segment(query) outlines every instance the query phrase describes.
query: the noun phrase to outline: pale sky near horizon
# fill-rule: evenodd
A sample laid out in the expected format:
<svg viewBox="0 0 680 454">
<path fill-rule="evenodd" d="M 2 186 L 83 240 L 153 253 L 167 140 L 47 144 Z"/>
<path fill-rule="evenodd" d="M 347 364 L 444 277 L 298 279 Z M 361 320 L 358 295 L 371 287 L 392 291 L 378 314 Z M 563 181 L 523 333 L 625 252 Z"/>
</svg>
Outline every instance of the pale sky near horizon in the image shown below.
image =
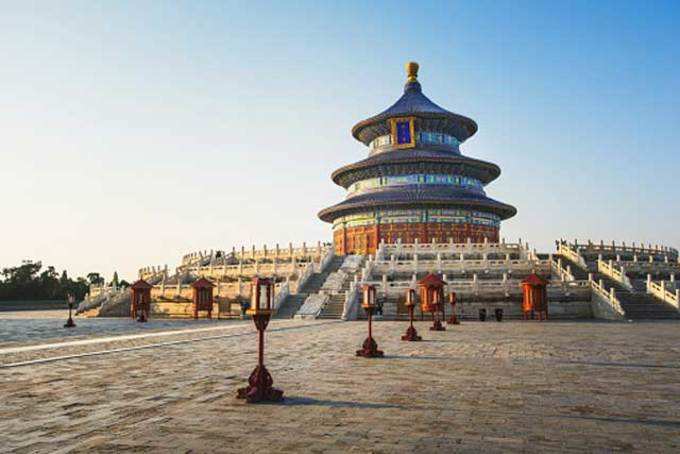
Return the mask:
<svg viewBox="0 0 680 454">
<path fill-rule="evenodd" d="M 676 2 L 540 2 L 181 2 L 7 1 L 0 15 L 0 189 L 2 193 L 2 219 L 0 223 L 0 268 L 18 265 L 24 259 L 40 260 L 74 276 L 97 270 L 108 277 L 117 269 L 122 278 L 134 279 L 139 266 L 166 264 L 173 268 L 185 252 L 277 243 L 331 241 L 331 228 L 317 218 L 317 211 L 343 199 L 344 191 L 329 180 L 332 170 L 367 156 L 367 149 L 349 135 L 352 125 L 390 106 L 402 94 L 405 61 L 418 60 L 424 93 L 440 106 L 475 119 L 480 131 L 461 147 L 464 154 L 499 164 L 503 174 L 486 188 L 488 196 L 517 206 L 518 215 L 502 224 L 501 235 L 512 240 L 520 237 L 548 252 L 559 237 L 652 242 L 680 247 L 677 206 L 680 128 L 680 5 Z"/>
</svg>

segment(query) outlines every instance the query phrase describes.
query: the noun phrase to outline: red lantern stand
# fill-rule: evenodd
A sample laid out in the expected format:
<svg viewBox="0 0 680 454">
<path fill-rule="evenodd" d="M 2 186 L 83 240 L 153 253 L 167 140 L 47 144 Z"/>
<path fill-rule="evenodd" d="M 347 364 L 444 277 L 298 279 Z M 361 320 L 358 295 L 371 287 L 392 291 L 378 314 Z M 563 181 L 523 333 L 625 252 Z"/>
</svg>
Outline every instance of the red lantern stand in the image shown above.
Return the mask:
<svg viewBox="0 0 680 454">
<path fill-rule="evenodd" d="M 362 306 L 367 313 L 368 323 L 368 336 L 362 344 L 362 349 L 356 351 L 356 356 L 369 358 L 378 357 L 383 357 L 384 355 L 383 351 L 379 350 L 377 344 L 372 336 L 372 316 L 375 309 L 376 289 L 374 285 L 365 284 L 363 287 L 363 301 Z"/>
<path fill-rule="evenodd" d="M 64 325 L 65 328 L 71 328 L 76 327 L 76 325 L 72 317 L 72 310 L 75 303 L 75 297 L 73 294 L 69 293 L 67 295 L 67 303 L 69 310 L 69 315 L 67 321 Z"/>
<path fill-rule="evenodd" d="M 407 308 L 409 316 L 409 326 L 407 329 L 405 334 L 400 338 L 404 341 L 421 341 L 422 337 L 418 335 L 417 331 L 413 325 L 414 311 L 415 306 L 416 302 L 416 291 L 413 289 L 408 289 L 406 292 L 406 297 L 405 304 Z"/>
<path fill-rule="evenodd" d="M 131 285 L 131 318 L 135 319 L 139 322 L 147 322 L 149 318 L 150 310 L 151 293 L 152 285 L 141 279 Z"/>
<path fill-rule="evenodd" d="M 534 272 L 521 282 L 523 292 L 522 311 L 524 320 L 529 318 L 532 311 L 538 314 L 539 321 L 546 320 L 548 319 L 547 283 L 548 282 L 536 274 Z"/>
<path fill-rule="evenodd" d="M 424 278 L 418 282 L 420 291 L 421 309 L 424 312 L 431 312 L 433 319 L 433 326 L 429 328 L 432 331 L 443 331 L 447 329 L 441 324 L 444 317 L 439 314 L 443 314 L 443 289 L 446 282 L 437 274 L 430 273 Z"/>
<path fill-rule="evenodd" d="M 457 296 L 455 292 L 451 291 L 449 295 L 449 303 L 451 306 L 451 315 L 447 322 L 447 324 L 456 325 L 460 324 L 460 322 L 455 312 L 455 308 L 457 301 Z"/>
<path fill-rule="evenodd" d="M 252 317 L 255 325 L 258 331 L 259 338 L 258 357 L 258 365 L 253 371 L 249 377 L 247 387 L 238 389 L 237 398 L 244 399 L 249 403 L 254 403 L 270 401 L 277 402 L 283 400 L 283 391 L 273 388 L 273 379 L 264 364 L 264 332 L 267 327 L 272 314 L 273 284 L 272 280 L 264 278 L 255 277 L 252 281 L 251 300 L 251 307 L 245 312 Z"/>
<path fill-rule="evenodd" d="M 213 289 L 215 286 L 212 282 L 203 277 L 192 283 L 193 293 L 194 319 L 198 319 L 199 311 L 207 311 L 207 318 L 211 320 L 214 299 L 213 298 Z"/>
</svg>

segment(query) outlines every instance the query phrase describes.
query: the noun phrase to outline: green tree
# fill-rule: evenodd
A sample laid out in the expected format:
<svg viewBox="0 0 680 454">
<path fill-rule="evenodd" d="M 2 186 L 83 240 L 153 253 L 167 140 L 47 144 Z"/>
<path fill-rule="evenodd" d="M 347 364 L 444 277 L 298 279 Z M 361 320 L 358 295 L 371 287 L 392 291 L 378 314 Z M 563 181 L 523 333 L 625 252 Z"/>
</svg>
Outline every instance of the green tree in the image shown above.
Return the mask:
<svg viewBox="0 0 680 454">
<path fill-rule="evenodd" d="M 64 270 L 60 277 L 53 266 L 49 266 L 43 272 L 41 262 L 24 261 L 20 266 L 1 269 L 0 275 L 0 300 L 28 300 L 51 299 L 63 299 L 69 291 L 74 294 L 78 300 L 82 300 L 89 289 L 89 280 L 81 277 L 74 281 L 68 277 L 68 273 Z M 92 279 L 99 282 L 103 281 L 98 273 L 90 273 Z"/>
<path fill-rule="evenodd" d="M 103 277 L 97 272 L 91 272 L 87 274 L 87 278 L 90 283 L 91 284 L 95 285 L 99 285 L 104 284 L 105 281 Z"/>
</svg>

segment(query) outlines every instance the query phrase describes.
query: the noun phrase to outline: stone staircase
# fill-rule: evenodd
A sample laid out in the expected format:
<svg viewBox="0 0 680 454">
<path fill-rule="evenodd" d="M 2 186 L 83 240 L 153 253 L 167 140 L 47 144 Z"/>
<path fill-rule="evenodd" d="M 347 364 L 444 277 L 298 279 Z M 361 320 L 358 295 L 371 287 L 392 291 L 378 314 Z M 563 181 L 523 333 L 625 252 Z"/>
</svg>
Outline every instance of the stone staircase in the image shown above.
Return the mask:
<svg viewBox="0 0 680 454">
<path fill-rule="evenodd" d="M 296 294 L 288 295 L 279 308 L 274 317 L 278 319 L 292 318 L 297 312 L 310 294 L 317 294 L 330 274 L 336 272 L 342 265 L 344 257 L 335 255 L 324 271 L 317 273 L 313 273 L 304 285 L 300 288 Z M 340 313 L 343 312 L 341 307 Z"/>
<path fill-rule="evenodd" d="M 351 284 L 354 281 L 355 275 L 360 273 L 360 269 L 353 272 L 350 270 L 340 289 L 337 293 L 330 294 L 329 300 L 323 308 L 317 318 L 324 319 L 340 319 L 343 313 L 346 296 L 347 292 L 350 290 Z M 362 264 L 366 258 L 361 258 L 361 262 Z M 362 312 L 363 310 L 358 311 Z"/>
<path fill-rule="evenodd" d="M 328 302 L 324 307 L 318 317 L 320 319 L 337 319 L 341 318 L 344 309 L 345 295 L 342 293 L 338 293 L 336 294 L 332 294 Z"/>
<path fill-rule="evenodd" d="M 329 301 L 321 311 L 318 318 L 323 319 L 337 319 L 341 318 L 343 312 L 346 292 L 349 291 L 352 278 L 346 279 L 339 293 L 331 294 Z"/>
<path fill-rule="evenodd" d="M 680 319 L 680 313 L 671 305 L 661 301 L 651 295 L 646 293 L 646 288 L 644 284 L 639 281 L 633 281 L 633 289 L 632 291 L 624 287 L 617 282 L 605 275 L 598 272 L 596 263 L 587 262 L 590 271 L 585 270 L 575 263 L 563 255 L 561 255 L 562 262 L 570 265 L 572 274 L 576 280 L 587 280 L 589 271 L 593 274 L 593 279 L 596 281 L 602 280 L 606 289 L 614 288 L 616 296 L 620 302 L 623 310 L 627 319 L 638 320 Z"/>
<path fill-rule="evenodd" d="M 281 319 L 292 318 L 305 301 L 308 295 L 307 293 L 297 293 L 288 295 L 281 305 L 278 310 L 274 316 L 277 319 Z"/>
</svg>

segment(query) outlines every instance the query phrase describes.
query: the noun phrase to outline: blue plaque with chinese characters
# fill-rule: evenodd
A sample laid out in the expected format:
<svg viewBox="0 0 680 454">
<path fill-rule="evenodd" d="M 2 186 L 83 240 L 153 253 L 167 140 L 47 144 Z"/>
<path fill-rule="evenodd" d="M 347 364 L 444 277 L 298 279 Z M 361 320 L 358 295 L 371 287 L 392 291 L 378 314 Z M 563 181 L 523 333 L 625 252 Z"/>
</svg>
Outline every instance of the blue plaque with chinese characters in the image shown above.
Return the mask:
<svg viewBox="0 0 680 454">
<path fill-rule="evenodd" d="M 410 121 L 406 120 L 404 121 L 400 121 L 396 122 L 397 136 L 397 144 L 400 145 L 407 144 L 411 144 L 412 140 L 411 133 Z"/>
<path fill-rule="evenodd" d="M 392 146 L 396 148 L 411 148 L 415 146 L 414 125 L 415 117 L 402 117 L 400 118 L 396 118 L 390 119 Z"/>
</svg>

